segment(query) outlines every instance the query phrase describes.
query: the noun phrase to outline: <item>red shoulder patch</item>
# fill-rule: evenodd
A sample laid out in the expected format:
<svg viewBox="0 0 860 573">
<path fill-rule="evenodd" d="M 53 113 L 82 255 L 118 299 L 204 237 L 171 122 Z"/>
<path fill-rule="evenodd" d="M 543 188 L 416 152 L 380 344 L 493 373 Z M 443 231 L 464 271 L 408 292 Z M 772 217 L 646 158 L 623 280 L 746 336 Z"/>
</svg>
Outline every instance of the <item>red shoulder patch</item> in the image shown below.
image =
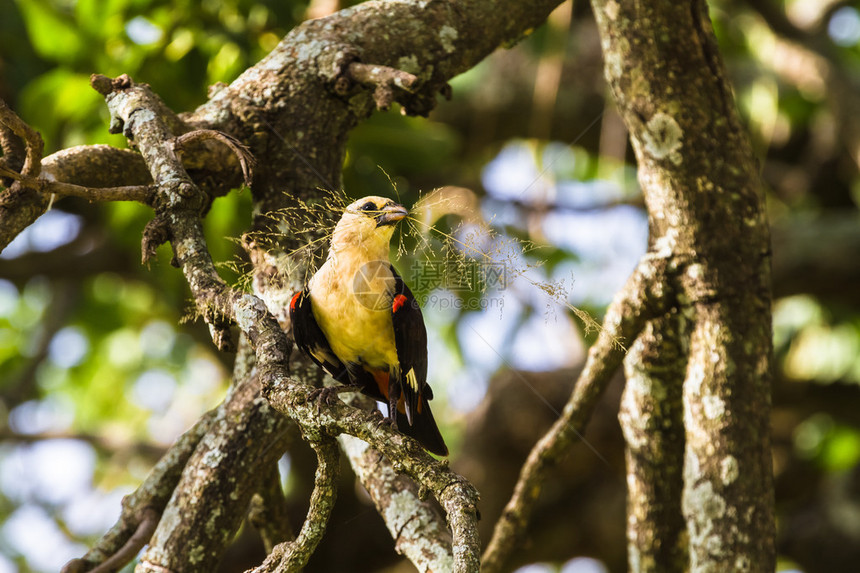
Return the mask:
<svg viewBox="0 0 860 573">
<path fill-rule="evenodd" d="M 396 313 L 407 301 L 407 297 L 403 294 L 399 294 L 394 297 L 392 305 L 392 312 Z"/>
<path fill-rule="evenodd" d="M 298 291 L 300 292 L 295 293 L 292 298 L 289 305 L 290 311 L 295 311 L 296 303 L 297 305 L 298 300 L 302 293 L 302 291 Z"/>
</svg>

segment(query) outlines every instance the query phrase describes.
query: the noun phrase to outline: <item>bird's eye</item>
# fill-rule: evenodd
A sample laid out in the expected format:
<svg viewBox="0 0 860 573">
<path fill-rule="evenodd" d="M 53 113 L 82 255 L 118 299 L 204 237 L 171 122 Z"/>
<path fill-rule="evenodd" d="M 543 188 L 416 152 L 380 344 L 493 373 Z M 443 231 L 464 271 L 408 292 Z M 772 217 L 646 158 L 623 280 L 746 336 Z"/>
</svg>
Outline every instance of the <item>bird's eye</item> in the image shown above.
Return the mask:
<svg viewBox="0 0 860 573">
<path fill-rule="evenodd" d="M 377 209 L 376 205 L 372 202 L 368 201 L 368 202 L 364 204 L 361 208 L 362 211 L 364 211 L 368 212 L 373 211 Z"/>
</svg>

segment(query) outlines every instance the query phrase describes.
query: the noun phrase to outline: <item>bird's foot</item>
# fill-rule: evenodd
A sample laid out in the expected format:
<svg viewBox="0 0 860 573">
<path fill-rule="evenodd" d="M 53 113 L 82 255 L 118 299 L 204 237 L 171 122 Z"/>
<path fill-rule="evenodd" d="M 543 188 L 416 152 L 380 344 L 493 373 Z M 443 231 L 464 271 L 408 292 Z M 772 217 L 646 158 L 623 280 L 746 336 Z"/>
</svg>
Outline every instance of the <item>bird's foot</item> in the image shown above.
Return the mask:
<svg viewBox="0 0 860 573">
<path fill-rule="evenodd" d="M 338 401 L 338 394 L 343 393 L 360 391 L 360 387 L 352 385 L 343 385 L 339 386 L 330 386 L 314 389 L 309 395 L 309 401 L 316 401 L 318 414 L 322 404 L 333 405 Z"/>
<path fill-rule="evenodd" d="M 319 407 L 323 402 L 328 405 L 332 405 L 336 402 L 339 388 L 335 387 L 324 387 L 322 388 L 318 388 L 312 391 L 309 396 L 309 401 L 316 401 Z"/>
<path fill-rule="evenodd" d="M 376 418 L 378 418 L 377 423 L 377 427 L 380 427 L 384 425 L 387 425 L 395 429 L 396 429 L 396 421 L 389 417 L 384 416 L 380 410 L 373 410 L 372 415 Z"/>
</svg>

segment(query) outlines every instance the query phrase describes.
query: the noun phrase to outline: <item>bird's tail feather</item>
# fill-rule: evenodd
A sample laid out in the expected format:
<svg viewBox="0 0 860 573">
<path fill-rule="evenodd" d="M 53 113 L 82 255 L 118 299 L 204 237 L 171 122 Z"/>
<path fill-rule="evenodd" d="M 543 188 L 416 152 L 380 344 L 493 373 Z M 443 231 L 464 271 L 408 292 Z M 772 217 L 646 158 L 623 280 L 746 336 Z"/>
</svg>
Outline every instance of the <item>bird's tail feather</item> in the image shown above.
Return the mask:
<svg viewBox="0 0 860 573">
<path fill-rule="evenodd" d="M 416 439 L 431 453 L 441 456 L 448 456 L 448 449 L 433 416 L 426 398 L 422 398 L 420 413 L 416 411 L 413 417 L 411 426 L 405 414 L 398 411 L 396 412 L 397 420 L 397 427 L 400 432 Z"/>
</svg>

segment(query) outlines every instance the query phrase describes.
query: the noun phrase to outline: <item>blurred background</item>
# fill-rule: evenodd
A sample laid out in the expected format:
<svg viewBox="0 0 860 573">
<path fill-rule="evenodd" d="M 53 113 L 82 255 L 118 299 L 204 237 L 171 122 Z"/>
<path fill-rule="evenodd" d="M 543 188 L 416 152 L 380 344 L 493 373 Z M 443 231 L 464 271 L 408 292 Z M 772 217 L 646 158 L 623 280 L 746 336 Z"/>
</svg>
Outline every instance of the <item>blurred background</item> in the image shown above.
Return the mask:
<svg viewBox="0 0 860 573">
<path fill-rule="evenodd" d="M 604 85 L 599 41 L 588 2 L 564 2 L 532 36 L 452 81 L 453 100 L 440 102 L 429 120 L 379 112 L 353 132 L 344 172 L 344 187 L 350 196 L 390 195 L 409 205 L 445 196 L 444 208 L 418 210 L 417 232 L 404 233 L 398 267 L 422 299 L 430 336 L 430 382 L 435 390 L 434 410 L 452 449 L 452 465 L 481 491 L 482 538 L 487 540 L 531 445 L 558 415 L 593 337 L 569 307 L 573 304 L 597 319 L 647 247 L 647 223 L 626 133 Z M 136 203 L 96 205 L 65 198 L 0 254 L 0 573 L 56 571 L 106 531 L 118 517 L 121 497 L 132 491 L 172 441 L 225 396 L 232 356 L 216 353 L 201 322 L 185 322 L 190 297 L 164 246 L 149 269 L 139 265 L 140 235 L 152 212 Z M 772 420 L 781 570 L 812 572 L 855 571 L 860 558 L 860 11 L 854 3 L 829 0 L 714 0 L 709 7 L 738 103 L 761 164 L 773 232 L 776 372 Z M 127 74 L 149 84 L 177 112 L 204 103 L 209 84 L 230 81 L 264 55 L 297 23 L 352 4 L 335 1 L 18 0 L 0 3 L 0 97 L 43 134 L 47 154 L 77 144 L 104 143 L 125 147 L 124 138 L 107 134 L 108 114 L 102 99 L 87 83 L 90 73 Z M 585 438 L 542 493 L 525 548 L 516 554 L 514 566 L 527 573 L 625 571 L 623 443 L 616 416 L 623 380 L 616 379 L 597 411 Z M 348 470 L 325 541 L 307 571 L 407 571 L 381 521 Z M 205 223 L 213 258 L 226 264 L 242 259 L 236 242 L 250 218 L 250 194 L 245 190 L 217 200 Z M 299 444 L 280 462 L 294 526 L 302 521 L 312 483 L 313 456 Z M 221 569 L 241 572 L 264 558 L 256 533 L 245 527 Z M 464 242 L 492 255 L 491 265 L 462 246 Z M 223 265 L 224 278 L 240 281 L 231 264 Z M 460 249 L 459 267 L 450 269 L 450 252 Z"/>
</svg>

